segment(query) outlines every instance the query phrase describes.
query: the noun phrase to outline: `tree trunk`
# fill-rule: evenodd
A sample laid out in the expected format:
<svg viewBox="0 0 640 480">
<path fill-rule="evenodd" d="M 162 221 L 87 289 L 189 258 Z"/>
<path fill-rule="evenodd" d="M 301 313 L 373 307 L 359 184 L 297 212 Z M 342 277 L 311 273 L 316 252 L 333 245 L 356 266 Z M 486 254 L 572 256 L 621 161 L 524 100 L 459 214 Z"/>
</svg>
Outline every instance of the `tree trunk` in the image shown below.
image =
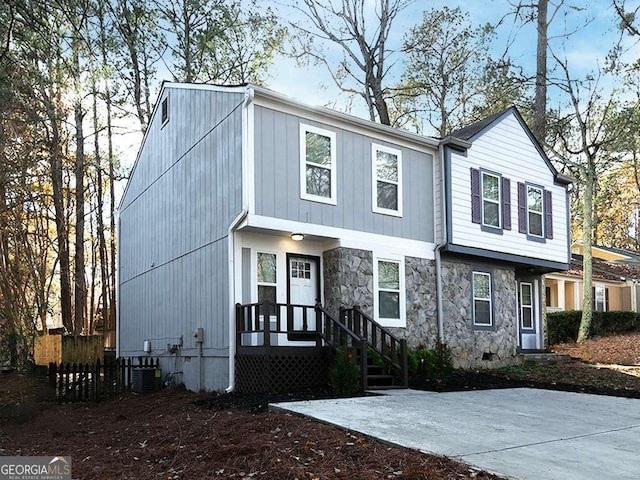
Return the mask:
<svg viewBox="0 0 640 480">
<path fill-rule="evenodd" d="M 77 89 L 74 110 L 76 133 L 76 157 L 74 173 L 75 179 L 75 201 L 76 205 L 75 242 L 75 259 L 74 317 L 74 334 L 79 336 L 85 326 L 86 291 L 84 245 L 85 220 L 84 187 L 85 162 L 83 125 L 84 115 L 82 107 L 79 85 L 75 85 Z M 74 53 L 75 81 L 80 84 L 80 72 L 79 47 L 76 43 Z"/>
<path fill-rule="evenodd" d="M 582 316 L 578 334 L 577 342 L 582 343 L 588 338 L 591 326 L 592 318 L 593 293 L 592 286 L 592 235 L 591 237 L 593 218 L 593 185 L 595 176 L 591 170 L 586 172 L 584 185 L 583 200 L 583 225 L 582 229 L 583 233 L 583 299 Z"/>
<path fill-rule="evenodd" d="M 73 332 L 73 316 L 71 298 L 71 283 L 69 243 L 64 196 L 62 153 L 59 126 L 59 120 L 56 109 L 56 105 L 61 103 L 61 91 L 53 91 L 49 94 L 44 84 L 44 80 L 40 75 L 39 80 L 40 93 L 45 106 L 48 122 L 51 130 L 49 142 L 50 170 L 56 230 L 56 238 L 60 270 L 59 274 L 60 280 L 60 296 L 61 314 L 63 325 L 68 332 Z M 53 72 L 55 77 L 55 84 L 60 84 L 60 64 L 53 65 L 49 64 L 49 72 Z"/>
<path fill-rule="evenodd" d="M 547 48 L 548 44 L 547 31 L 548 27 L 547 18 L 547 14 L 548 0 L 538 0 L 537 13 L 537 42 L 536 65 L 535 99 L 534 110 L 534 115 L 532 131 L 539 142 L 544 142 L 546 137 L 546 128 L 547 124 L 546 117 L 547 83 Z"/>
</svg>

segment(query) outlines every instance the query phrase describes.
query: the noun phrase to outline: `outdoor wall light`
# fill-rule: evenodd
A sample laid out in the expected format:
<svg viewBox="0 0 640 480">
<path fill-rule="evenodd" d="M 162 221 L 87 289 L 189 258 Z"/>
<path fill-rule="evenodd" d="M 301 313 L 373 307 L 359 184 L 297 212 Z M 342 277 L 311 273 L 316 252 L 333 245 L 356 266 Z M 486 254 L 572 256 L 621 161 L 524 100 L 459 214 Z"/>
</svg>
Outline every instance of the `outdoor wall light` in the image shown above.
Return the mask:
<svg viewBox="0 0 640 480">
<path fill-rule="evenodd" d="M 297 241 L 302 241 L 304 238 L 304 234 L 300 233 L 292 233 L 291 236 L 290 236 L 292 240 Z"/>
</svg>

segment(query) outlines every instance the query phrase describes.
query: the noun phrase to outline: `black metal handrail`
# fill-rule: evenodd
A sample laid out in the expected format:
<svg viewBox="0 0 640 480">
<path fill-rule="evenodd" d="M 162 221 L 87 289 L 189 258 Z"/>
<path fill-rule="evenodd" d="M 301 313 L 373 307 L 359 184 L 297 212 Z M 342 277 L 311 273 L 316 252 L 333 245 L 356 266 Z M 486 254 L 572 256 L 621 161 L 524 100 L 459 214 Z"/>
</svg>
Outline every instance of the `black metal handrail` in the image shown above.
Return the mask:
<svg viewBox="0 0 640 480">
<path fill-rule="evenodd" d="M 366 339 L 369 347 L 376 352 L 381 359 L 392 369 L 398 372 L 402 386 L 408 388 L 408 368 L 407 343 L 405 339 L 400 339 L 395 336 L 388 330 L 379 324 L 369 316 L 360 310 L 358 306 L 351 308 L 340 308 L 340 319 L 348 329 L 361 338 Z"/>
</svg>

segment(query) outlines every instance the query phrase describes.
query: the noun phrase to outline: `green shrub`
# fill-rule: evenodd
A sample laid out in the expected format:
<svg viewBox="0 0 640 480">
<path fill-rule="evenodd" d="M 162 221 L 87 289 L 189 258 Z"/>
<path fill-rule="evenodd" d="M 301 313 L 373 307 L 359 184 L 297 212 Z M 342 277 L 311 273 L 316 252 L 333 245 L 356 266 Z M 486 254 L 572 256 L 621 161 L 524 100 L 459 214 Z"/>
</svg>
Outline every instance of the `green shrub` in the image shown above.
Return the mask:
<svg viewBox="0 0 640 480">
<path fill-rule="evenodd" d="M 360 389 L 360 372 L 356 365 L 355 357 L 352 351 L 347 349 L 341 349 L 336 352 L 335 358 L 329 372 L 329 382 L 331 387 L 337 395 L 344 396 L 348 396 L 358 392 Z"/>
<path fill-rule="evenodd" d="M 593 312 L 593 314 L 589 337 L 634 331 L 640 331 L 640 314 L 628 311 L 612 311 L 608 312 Z M 582 315 L 582 311 L 563 311 L 561 312 L 553 312 L 547 314 L 547 319 L 548 339 L 550 344 L 562 343 L 575 341 L 577 337 Z"/>
<path fill-rule="evenodd" d="M 428 349 L 421 343 L 415 353 L 416 358 L 418 363 L 417 367 L 417 371 L 430 379 L 443 382 L 447 382 L 450 378 L 453 372 L 453 361 L 451 351 L 446 345 L 438 343 L 435 349 Z"/>
<path fill-rule="evenodd" d="M 416 353 L 409 349 L 407 349 L 407 353 L 408 367 L 409 375 L 414 375 L 417 373 L 418 369 L 419 362 L 418 357 Z"/>
</svg>

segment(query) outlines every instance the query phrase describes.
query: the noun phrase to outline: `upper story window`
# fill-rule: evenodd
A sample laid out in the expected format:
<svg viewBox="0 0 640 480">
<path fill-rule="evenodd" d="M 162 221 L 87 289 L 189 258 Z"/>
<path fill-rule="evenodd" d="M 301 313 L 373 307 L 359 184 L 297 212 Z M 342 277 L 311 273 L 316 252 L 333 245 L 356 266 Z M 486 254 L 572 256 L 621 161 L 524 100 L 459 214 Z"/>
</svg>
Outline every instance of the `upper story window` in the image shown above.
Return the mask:
<svg viewBox="0 0 640 480">
<path fill-rule="evenodd" d="M 372 198 L 373 212 L 398 216 L 402 216 L 402 164 L 401 151 L 384 146 L 372 144 L 372 164 L 373 178 L 372 190 L 373 194 Z"/>
<path fill-rule="evenodd" d="M 534 241 L 545 242 L 545 239 L 553 239 L 553 223 L 552 200 L 552 192 L 540 186 L 518 182 L 518 216 L 519 232 L 526 234 L 528 239 Z"/>
<path fill-rule="evenodd" d="M 301 198 L 335 205 L 337 201 L 336 176 L 336 136 L 335 132 L 307 125 L 301 125 L 300 130 L 301 160 Z"/>
<path fill-rule="evenodd" d="M 480 224 L 483 230 L 494 233 L 502 233 L 502 230 L 511 230 L 511 205 L 510 180 L 496 173 L 478 169 L 471 168 L 471 194 L 472 198 L 471 205 L 472 222 Z"/>
<path fill-rule="evenodd" d="M 162 100 L 161 107 L 161 123 L 163 127 L 169 120 L 169 99 L 170 98 L 166 97 Z"/>
<path fill-rule="evenodd" d="M 274 304 L 276 303 L 276 287 L 277 283 L 276 266 L 276 254 L 257 252 L 257 298 L 258 303 L 268 302 Z"/>
<path fill-rule="evenodd" d="M 501 200 L 500 177 L 486 172 L 481 172 L 482 176 L 482 224 L 490 227 L 501 228 L 501 219 L 500 210 Z"/>
<path fill-rule="evenodd" d="M 533 186 L 527 186 L 527 203 L 528 225 L 528 234 L 539 237 L 543 237 L 543 189 Z"/>
<path fill-rule="evenodd" d="M 404 266 L 402 262 L 394 260 L 381 259 L 376 261 L 376 266 L 374 274 L 374 279 L 377 292 L 376 299 L 376 313 L 377 319 L 383 326 L 405 326 L 404 320 L 405 316 L 404 293 Z"/>
<path fill-rule="evenodd" d="M 473 299 L 473 323 L 475 327 L 493 327 L 493 316 L 491 274 L 486 272 L 473 271 L 472 281 Z"/>
</svg>

